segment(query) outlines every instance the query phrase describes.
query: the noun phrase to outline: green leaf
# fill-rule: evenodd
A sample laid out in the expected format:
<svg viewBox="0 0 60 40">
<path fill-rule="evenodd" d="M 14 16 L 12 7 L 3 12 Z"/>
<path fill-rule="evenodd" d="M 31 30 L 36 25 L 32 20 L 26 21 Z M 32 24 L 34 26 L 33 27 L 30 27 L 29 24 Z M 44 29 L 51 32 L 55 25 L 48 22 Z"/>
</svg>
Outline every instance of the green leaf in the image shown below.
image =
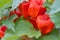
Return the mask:
<svg viewBox="0 0 60 40">
<path fill-rule="evenodd" d="M 21 38 L 19 37 L 26 35 L 29 37 L 33 37 L 40 38 L 38 37 L 42 35 L 41 34 L 40 31 L 35 30 L 32 25 L 32 24 L 28 22 L 29 21 L 22 19 L 24 18 L 19 18 L 21 19 L 17 20 L 15 28 L 15 32 L 13 32 L 13 31 L 9 29 L 8 31 L 7 29 L 6 35 L 1 39 L 4 40 L 21 40 Z"/>
<path fill-rule="evenodd" d="M 12 7 L 11 11 L 12 10 L 13 10 L 17 8 L 22 1 L 25 1 L 23 0 L 13 0 Z"/>
<path fill-rule="evenodd" d="M 50 14 L 51 19 L 54 23 L 56 28 L 60 28 L 60 13 L 55 13 L 57 14 Z"/>
<path fill-rule="evenodd" d="M 60 0 L 54 0 L 54 2 L 51 8 L 50 14 L 53 14 L 60 11 Z"/>
<path fill-rule="evenodd" d="M 9 12 L 8 9 L 4 9 L 6 10 L 3 10 L 1 14 L 3 15 L 1 16 L 9 16 Z"/>
<path fill-rule="evenodd" d="M 12 3 L 12 0 L 0 0 L 0 10 L 4 10 L 6 8 L 10 7 Z"/>
<path fill-rule="evenodd" d="M 17 15 L 14 15 L 10 16 L 9 20 L 13 22 L 17 17 L 18 19 L 18 16 Z"/>
<path fill-rule="evenodd" d="M 0 17 L 3 18 L 4 16 L 8 16 L 9 14 L 9 13 L 8 9 L 6 9 L 0 12 Z"/>
<path fill-rule="evenodd" d="M 34 37 L 38 38 L 40 35 L 41 37 L 41 35 L 40 31 L 35 30 L 32 25 L 32 24 L 28 22 L 28 21 L 23 19 L 19 19 L 16 23 L 15 30 L 16 28 L 16 32 L 18 36 L 27 35 L 30 37 Z"/>
<path fill-rule="evenodd" d="M 12 2 L 12 0 L 0 0 L 0 17 L 3 17 L 4 15 L 8 16 L 9 12 L 8 14 L 8 10 L 6 10 L 7 8 L 11 6 Z"/>
<path fill-rule="evenodd" d="M 8 30 L 5 35 L 1 40 L 17 40 L 21 38 L 18 36 L 10 30 Z"/>
<path fill-rule="evenodd" d="M 7 26 L 8 29 L 13 29 L 11 30 L 15 32 L 15 28 L 14 30 L 15 24 L 14 23 L 8 20 L 2 20 L 2 24 Z"/>
<path fill-rule="evenodd" d="M 50 3 L 52 3 L 54 1 L 52 0 L 46 0 Z"/>
<path fill-rule="evenodd" d="M 39 37 L 38 39 L 35 38 L 34 40 L 59 40 L 59 34 L 58 30 L 54 30 L 53 32 L 47 35 Z"/>
<path fill-rule="evenodd" d="M 60 40 L 60 31 L 59 33 L 59 40 Z"/>
</svg>

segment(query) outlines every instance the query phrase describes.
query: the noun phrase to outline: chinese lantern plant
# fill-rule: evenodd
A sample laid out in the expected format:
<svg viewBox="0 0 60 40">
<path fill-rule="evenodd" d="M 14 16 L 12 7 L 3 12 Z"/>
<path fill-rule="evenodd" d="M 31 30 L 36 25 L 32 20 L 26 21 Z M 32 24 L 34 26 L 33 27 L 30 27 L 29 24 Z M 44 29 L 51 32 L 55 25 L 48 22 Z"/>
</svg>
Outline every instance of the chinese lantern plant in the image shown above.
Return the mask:
<svg viewBox="0 0 60 40">
<path fill-rule="evenodd" d="M 59 15 L 60 12 L 59 11 L 60 7 L 59 6 L 60 4 L 58 4 L 60 2 L 59 0 L 56 1 L 57 0 L 52 1 L 54 0 L 51 0 L 52 2 L 51 4 L 50 0 L 9 0 L 10 1 L 6 0 L 6 2 L 5 2 L 2 0 L 1 1 L 2 4 L 3 2 L 3 6 L 1 3 L 0 6 L 1 4 L 0 8 L 1 12 L 0 13 L 1 14 L 0 17 L 0 36 L 1 40 L 30 40 L 31 37 L 31 40 L 59 40 L 60 35 L 58 34 L 60 33 L 58 29 L 60 28 L 59 25 L 60 27 L 60 18 L 59 20 L 60 14 Z M 50 7 L 50 12 L 46 12 L 48 11 L 46 6 L 45 5 L 46 2 L 50 4 L 48 7 Z M 28 37 L 23 37 L 26 35 Z M 56 6 L 57 3 L 58 5 Z M 9 4 L 11 5 L 8 5 Z M 55 9 L 57 10 L 54 10 Z"/>
</svg>

